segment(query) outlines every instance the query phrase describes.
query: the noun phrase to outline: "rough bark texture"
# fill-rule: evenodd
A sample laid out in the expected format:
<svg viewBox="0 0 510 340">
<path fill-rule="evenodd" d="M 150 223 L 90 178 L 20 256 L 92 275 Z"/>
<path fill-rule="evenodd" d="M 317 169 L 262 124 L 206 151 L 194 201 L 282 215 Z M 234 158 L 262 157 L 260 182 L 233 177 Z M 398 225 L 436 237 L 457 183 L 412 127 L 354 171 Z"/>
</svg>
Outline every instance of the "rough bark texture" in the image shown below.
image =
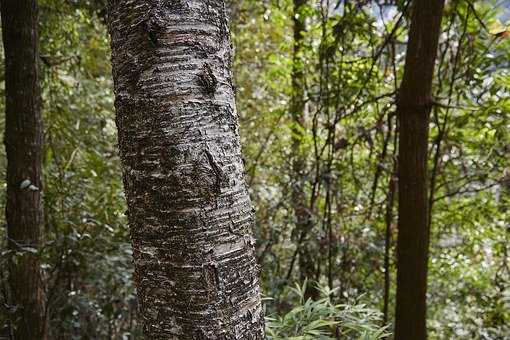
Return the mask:
<svg viewBox="0 0 510 340">
<path fill-rule="evenodd" d="M 231 73 L 232 54 L 224 4 L 223 0 L 113 0 L 109 6 L 109 26 L 112 42 L 112 57 L 120 151 L 133 247 L 136 283 L 145 334 L 152 339 L 263 339 L 264 329 L 259 283 L 259 270 L 255 260 L 252 230 L 254 213 L 245 183 Z"/>
<path fill-rule="evenodd" d="M 432 105 L 431 90 L 443 9 L 444 0 L 415 0 L 409 36 L 404 73 L 397 104 L 400 126 L 399 163 L 399 211 L 397 251 L 398 262 L 395 340 L 426 339 L 426 294 L 429 238 L 427 204 L 427 161 L 429 117 Z"/>
<path fill-rule="evenodd" d="M 1 5 L 2 30 L 5 55 L 5 91 L 6 95 L 5 140 L 7 159 L 7 191 L 6 214 L 8 246 L 15 254 L 15 260 L 9 262 L 9 282 L 13 311 L 11 317 L 13 339 L 46 339 L 45 299 L 44 288 L 38 258 L 33 252 L 40 248 L 43 223 L 43 212 L 41 191 L 42 163 L 42 150 L 43 132 L 41 114 L 41 102 L 37 63 L 38 59 L 37 6 L 36 0 L 2 0 Z"/>
</svg>

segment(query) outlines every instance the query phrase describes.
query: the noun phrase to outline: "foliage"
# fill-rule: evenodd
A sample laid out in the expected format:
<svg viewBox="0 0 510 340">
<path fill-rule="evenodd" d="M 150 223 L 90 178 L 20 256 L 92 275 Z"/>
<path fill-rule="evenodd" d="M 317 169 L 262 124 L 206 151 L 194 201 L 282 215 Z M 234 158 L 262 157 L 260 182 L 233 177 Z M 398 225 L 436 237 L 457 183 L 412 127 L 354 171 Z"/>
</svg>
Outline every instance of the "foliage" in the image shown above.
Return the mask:
<svg viewBox="0 0 510 340">
<path fill-rule="evenodd" d="M 373 340 L 385 338 L 389 335 L 386 331 L 386 327 L 381 327 L 380 313 L 361 304 L 334 304 L 331 297 L 335 294 L 337 290 L 331 290 L 327 287 L 319 287 L 321 298 L 317 300 L 305 299 L 305 293 L 307 282 L 305 281 L 302 286 L 297 285 L 289 288 L 290 295 L 294 295 L 296 299 L 286 296 L 287 300 L 292 301 L 293 309 L 282 316 L 266 316 L 268 339 L 339 339 L 356 339 Z"/>
</svg>

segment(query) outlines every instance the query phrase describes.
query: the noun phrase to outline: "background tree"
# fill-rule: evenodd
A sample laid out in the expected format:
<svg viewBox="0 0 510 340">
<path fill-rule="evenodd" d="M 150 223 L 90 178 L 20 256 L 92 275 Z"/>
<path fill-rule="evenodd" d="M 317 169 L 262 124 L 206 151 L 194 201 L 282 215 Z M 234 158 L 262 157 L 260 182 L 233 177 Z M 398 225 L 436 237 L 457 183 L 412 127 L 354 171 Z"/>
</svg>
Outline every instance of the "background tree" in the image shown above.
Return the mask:
<svg viewBox="0 0 510 340">
<path fill-rule="evenodd" d="M 292 121 L 291 125 L 292 147 L 292 170 L 289 177 L 296 179 L 291 188 L 292 205 L 295 221 L 295 230 L 293 231 L 297 245 L 294 258 L 298 257 L 300 276 L 301 281 L 307 280 L 313 282 L 316 278 L 316 273 L 312 244 L 309 240 L 313 224 L 307 191 L 308 173 L 305 151 L 302 145 L 307 132 L 305 105 L 306 107 L 304 54 L 306 48 L 304 40 L 305 36 L 306 0 L 293 0 L 293 41 L 291 82 L 292 86 L 292 91 L 289 103 L 289 110 Z M 306 297 L 318 298 L 318 291 L 314 289 L 315 283 L 310 282 L 306 290 Z M 291 268 L 286 276 L 290 278 Z"/>
<path fill-rule="evenodd" d="M 40 265 L 39 252 L 42 241 L 43 223 L 42 184 L 43 130 L 41 112 L 41 98 L 38 65 L 39 50 L 38 45 L 38 15 L 37 0 L 8 0 L 1 3 L 2 30 L 5 56 L 5 143 L 7 159 L 6 221 L 7 229 L 7 243 L 10 251 L 9 282 L 10 290 L 11 328 L 12 336 L 16 339 L 45 339 L 47 330 L 46 324 L 45 291 Z"/>
<path fill-rule="evenodd" d="M 135 265 L 135 277 L 145 334 L 150 337 L 249 339 L 263 339 L 264 323 L 252 232 L 254 213 L 245 183 L 231 73 L 231 49 L 224 1 L 195 1 L 166 4 L 146 1 L 138 3 L 114 1 L 109 8 L 109 25 L 112 41 L 112 59 L 116 98 L 117 124 Z"/>
<path fill-rule="evenodd" d="M 397 286 L 395 332 L 395 339 L 426 339 L 426 301 L 429 237 L 430 233 L 428 219 L 428 136 L 430 113 L 433 105 L 432 92 L 432 84 L 444 4 L 443 0 L 417 0 L 413 2 L 411 22 L 403 77 L 397 100 L 397 110 L 400 126 L 398 173 L 399 204 L 397 254 Z"/>
</svg>

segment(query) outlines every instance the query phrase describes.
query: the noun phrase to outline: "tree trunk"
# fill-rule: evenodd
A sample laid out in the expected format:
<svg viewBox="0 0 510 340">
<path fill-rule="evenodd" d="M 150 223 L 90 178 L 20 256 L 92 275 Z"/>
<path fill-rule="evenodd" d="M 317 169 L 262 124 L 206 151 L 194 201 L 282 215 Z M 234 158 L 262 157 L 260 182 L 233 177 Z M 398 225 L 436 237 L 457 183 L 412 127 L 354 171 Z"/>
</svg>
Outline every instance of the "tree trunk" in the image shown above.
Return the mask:
<svg viewBox="0 0 510 340">
<path fill-rule="evenodd" d="M 399 210 L 397 253 L 397 290 L 395 340 L 417 339 L 416 340 L 426 339 L 426 294 L 429 238 L 427 204 L 427 161 L 429 117 L 432 105 L 431 90 L 443 9 L 444 0 L 414 0 L 404 73 L 397 104 L 400 128 L 399 159 L 398 163 L 399 175 Z"/>
<path fill-rule="evenodd" d="M 112 58 L 120 152 L 133 248 L 136 284 L 145 334 L 152 339 L 264 339 L 264 325 L 260 295 L 258 268 L 255 258 L 252 230 L 254 213 L 245 182 L 231 72 L 232 56 L 224 0 L 129 1 L 112 0 L 108 9 L 112 49 Z"/>
<path fill-rule="evenodd" d="M 36 0 L 3 0 L 1 4 L 2 31 L 5 54 L 5 91 L 6 95 L 5 140 L 7 159 L 7 187 L 6 214 L 8 246 L 13 253 L 14 258 L 9 264 L 9 284 L 13 307 L 12 324 L 12 335 L 14 339 L 46 339 L 45 292 L 40 267 L 39 258 L 36 252 L 40 247 L 42 239 L 43 217 L 42 194 L 42 159 L 43 131 L 41 113 L 41 96 L 38 78 L 38 59 L 37 4 Z"/>
<path fill-rule="evenodd" d="M 308 239 L 309 229 L 311 226 L 311 215 L 307 204 L 305 188 L 306 159 L 302 149 L 303 135 L 303 130 L 305 126 L 305 94 L 304 87 L 305 79 L 303 67 L 303 47 L 305 28 L 305 20 L 303 9 L 307 0 L 293 0 L 293 62 L 291 79 L 292 89 L 289 108 L 292 121 L 291 130 L 292 169 L 290 174 L 293 179 L 291 191 L 292 205 L 295 221 L 295 234 L 299 236 L 300 242 L 297 243 L 299 257 L 300 277 L 301 281 L 315 279 L 316 272 L 314 262 Z M 316 298 L 314 284 L 310 281 L 306 287 L 305 298 L 311 297 Z"/>
<path fill-rule="evenodd" d="M 385 222 L 384 271 L 384 282 L 383 305 L 383 325 L 387 325 L 389 317 L 390 287 L 391 289 L 391 277 L 390 272 L 391 268 L 392 226 L 394 219 L 394 208 L 395 194 L 398 181 L 396 176 L 398 167 L 396 154 L 398 146 L 398 142 L 399 130 L 397 121 L 394 129 L 392 125 L 392 117 L 388 115 L 388 127 L 389 133 L 388 137 L 391 137 L 391 132 L 394 131 L 393 142 L 394 148 L 392 152 L 391 158 L 393 161 L 392 171 L 389 179 L 387 197 L 386 201 Z"/>
<path fill-rule="evenodd" d="M 388 319 L 391 282 L 390 269 L 391 261 L 390 263 L 391 253 L 391 238 L 392 240 L 391 226 L 393 222 L 394 197 L 396 185 L 392 173 L 391 175 L 388 190 L 385 217 L 385 225 L 384 268 L 384 282 L 383 305 L 383 325 L 388 325 Z"/>
</svg>

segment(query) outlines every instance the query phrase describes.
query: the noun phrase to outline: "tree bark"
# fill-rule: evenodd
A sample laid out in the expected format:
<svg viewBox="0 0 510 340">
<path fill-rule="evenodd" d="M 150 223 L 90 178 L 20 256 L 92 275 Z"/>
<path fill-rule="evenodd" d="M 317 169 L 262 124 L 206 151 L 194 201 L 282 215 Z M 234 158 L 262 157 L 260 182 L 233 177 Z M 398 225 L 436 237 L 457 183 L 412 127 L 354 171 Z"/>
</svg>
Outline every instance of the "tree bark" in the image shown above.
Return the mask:
<svg viewBox="0 0 510 340">
<path fill-rule="evenodd" d="M 428 223 L 427 186 L 428 181 L 427 172 L 428 130 L 430 112 L 432 106 L 431 89 L 441 23 L 444 0 L 414 0 L 404 73 L 397 104 L 400 128 L 399 159 L 398 163 L 399 175 L 399 210 L 397 253 L 397 290 L 395 340 L 417 339 L 416 340 L 426 339 L 426 297 L 429 237 Z"/>
<path fill-rule="evenodd" d="M 14 339 L 46 339 L 45 290 L 37 252 L 41 246 L 43 222 L 42 189 L 42 176 L 43 130 L 41 112 L 41 95 L 38 74 L 38 15 L 37 2 L 33 0 L 3 0 L 1 4 L 2 31 L 5 54 L 5 92 L 6 96 L 5 109 L 5 141 L 7 160 L 7 185 L 6 214 L 8 246 L 13 253 L 13 259 L 9 263 L 9 283 L 13 314 L 11 316 L 12 335 Z"/>
<path fill-rule="evenodd" d="M 178 0 L 172 1 L 112 0 L 108 9 L 112 49 L 112 58 L 120 152 L 135 266 L 135 281 L 140 304 L 144 331 L 147 337 L 154 339 L 264 339 L 264 328 L 258 274 L 252 232 L 254 213 L 245 182 L 231 72 L 232 56 L 224 0 Z"/>
</svg>

